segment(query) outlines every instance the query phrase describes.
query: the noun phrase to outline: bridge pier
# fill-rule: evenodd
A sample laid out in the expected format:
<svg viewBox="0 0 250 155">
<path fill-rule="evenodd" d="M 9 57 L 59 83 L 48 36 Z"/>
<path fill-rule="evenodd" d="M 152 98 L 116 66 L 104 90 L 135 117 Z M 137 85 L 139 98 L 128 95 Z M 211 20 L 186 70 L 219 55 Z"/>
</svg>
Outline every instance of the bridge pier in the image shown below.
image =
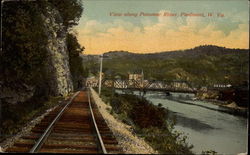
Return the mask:
<svg viewBox="0 0 250 155">
<path fill-rule="evenodd" d="M 165 95 L 168 96 L 170 96 L 171 95 L 169 91 L 165 91 Z"/>
</svg>

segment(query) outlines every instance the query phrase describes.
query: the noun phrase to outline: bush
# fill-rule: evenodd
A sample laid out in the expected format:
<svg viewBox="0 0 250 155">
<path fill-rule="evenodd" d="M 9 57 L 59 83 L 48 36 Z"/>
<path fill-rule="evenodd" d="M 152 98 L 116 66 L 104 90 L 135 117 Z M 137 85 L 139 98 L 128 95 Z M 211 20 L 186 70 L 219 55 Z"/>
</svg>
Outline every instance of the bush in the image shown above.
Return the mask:
<svg viewBox="0 0 250 155">
<path fill-rule="evenodd" d="M 129 94 L 116 94 L 112 99 L 110 96 L 106 96 L 112 94 L 106 90 L 102 94 L 102 98 L 104 95 L 106 100 L 108 97 L 110 100 L 110 104 L 112 107 L 111 114 L 112 114 L 123 122 L 132 126 L 137 134 L 142 137 L 155 149 L 159 151 L 159 153 L 184 154 L 192 154 L 191 150 L 193 146 L 188 144 L 186 141 L 186 136 L 181 133 L 174 131 L 174 124 L 175 120 L 173 120 L 169 117 L 167 109 L 163 108 L 160 106 L 156 106 L 151 103 L 144 98 L 135 95 Z"/>
<path fill-rule="evenodd" d="M 178 132 L 171 132 L 168 130 L 167 129 L 163 130 L 159 128 L 155 127 L 151 127 L 149 128 L 145 128 L 138 131 L 145 139 L 146 141 L 150 143 L 151 146 L 155 149 L 159 151 L 159 153 L 178 154 L 192 154 L 191 150 L 193 146 L 189 146 L 186 141 L 187 136 L 184 136 Z"/>
</svg>

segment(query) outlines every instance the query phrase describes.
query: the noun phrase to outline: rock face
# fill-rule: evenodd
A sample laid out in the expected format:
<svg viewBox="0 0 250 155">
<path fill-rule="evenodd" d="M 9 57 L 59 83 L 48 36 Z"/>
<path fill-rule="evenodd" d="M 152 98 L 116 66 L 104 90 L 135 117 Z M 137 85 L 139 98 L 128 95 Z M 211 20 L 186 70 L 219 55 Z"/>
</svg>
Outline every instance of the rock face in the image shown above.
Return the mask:
<svg viewBox="0 0 250 155">
<path fill-rule="evenodd" d="M 62 95 L 62 96 L 66 95 L 73 90 L 73 84 L 69 64 L 69 58 L 67 48 L 66 39 L 67 29 L 64 27 L 62 19 L 59 12 L 54 8 L 48 6 L 45 11 L 41 15 L 44 21 L 44 28 L 48 39 L 48 43 L 46 47 L 48 55 L 46 64 L 45 65 L 46 75 L 44 75 L 48 81 L 48 89 L 49 95 L 55 96 Z M 34 86 L 23 83 L 22 82 L 13 84 L 14 83 L 4 83 L 0 81 L 0 102 L 15 104 L 15 103 L 24 102 L 30 99 L 35 93 L 36 89 L 40 89 Z"/>
<path fill-rule="evenodd" d="M 62 19 L 59 13 L 56 9 L 49 7 L 47 7 L 47 12 L 43 15 L 42 15 L 44 20 L 44 24 L 48 38 L 48 45 L 47 47 L 49 58 L 47 65 L 47 69 L 50 81 L 49 80 L 50 87 L 50 91 L 52 95 L 65 95 L 72 91 L 73 91 L 73 86 L 72 79 L 69 67 L 69 58 L 67 50 L 66 41 L 66 37 L 67 31 L 65 27 L 64 27 L 62 23 L 63 23 Z"/>
</svg>

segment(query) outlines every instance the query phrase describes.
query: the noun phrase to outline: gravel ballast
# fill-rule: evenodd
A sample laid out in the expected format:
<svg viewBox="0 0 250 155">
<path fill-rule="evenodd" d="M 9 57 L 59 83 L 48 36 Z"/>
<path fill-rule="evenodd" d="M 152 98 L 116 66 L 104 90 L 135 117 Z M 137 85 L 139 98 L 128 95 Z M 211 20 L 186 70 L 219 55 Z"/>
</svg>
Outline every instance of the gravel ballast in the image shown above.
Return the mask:
<svg viewBox="0 0 250 155">
<path fill-rule="evenodd" d="M 98 95 L 93 89 L 91 89 L 91 93 L 94 100 L 97 105 L 98 108 L 104 119 L 116 138 L 120 146 L 126 154 L 157 154 L 158 152 L 156 151 L 150 146 L 141 138 L 138 137 L 131 132 L 132 127 L 128 125 L 123 123 L 112 116 L 107 109 L 112 109 L 112 107 L 104 103 Z M 5 152 L 5 150 L 13 145 L 15 141 L 16 141 L 21 137 L 28 134 L 34 126 L 40 122 L 48 113 L 57 107 L 56 105 L 54 108 L 48 109 L 45 113 L 38 117 L 34 119 L 25 125 L 20 132 L 13 136 L 0 143 L 0 152 Z"/>
<path fill-rule="evenodd" d="M 91 88 L 91 92 L 93 99 L 97 105 L 97 106 L 99 110 L 106 122 L 110 129 L 111 129 L 119 144 L 123 149 L 124 153 L 133 154 L 157 154 L 158 152 L 156 151 L 150 146 L 141 138 L 138 137 L 131 132 L 131 126 L 127 125 L 116 119 L 109 113 L 107 109 L 112 109 L 112 107 L 104 103 L 96 92 Z"/>
</svg>

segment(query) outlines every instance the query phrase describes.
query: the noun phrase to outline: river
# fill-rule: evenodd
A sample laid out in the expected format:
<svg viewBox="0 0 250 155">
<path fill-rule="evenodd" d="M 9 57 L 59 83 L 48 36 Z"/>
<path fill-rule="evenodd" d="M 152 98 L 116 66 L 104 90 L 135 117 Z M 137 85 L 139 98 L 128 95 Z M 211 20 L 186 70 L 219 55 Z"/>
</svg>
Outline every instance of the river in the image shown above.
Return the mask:
<svg viewBox="0 0 250 155">
<path fill-rule="evenodd" d="M 194 101 L 191 99 L 195 96 L 193 94 L 171 93 L 171 96 L 167 96 L 162 92 L 147 92 L 145 97 L 155 105 L 161 103 L 163 107 L 168 109 L 171 114 L 176 117 L 177 122 L 175 126 L 176 130 L 183 132 L 188 136 L 187 142 L 194 145 L 193 152 L 199 154 L 203 151 L 213 150 L 220 154 L 235 154 L 247 152 L 247 119 L 239 116 L 236 116 L 223 112 L 224 109 L 216 105 L 212 104 L 208 102 L 198 101 Z M 139 95 L 139 91 L 135 91 L 134 94 Z"/>
</svg>

